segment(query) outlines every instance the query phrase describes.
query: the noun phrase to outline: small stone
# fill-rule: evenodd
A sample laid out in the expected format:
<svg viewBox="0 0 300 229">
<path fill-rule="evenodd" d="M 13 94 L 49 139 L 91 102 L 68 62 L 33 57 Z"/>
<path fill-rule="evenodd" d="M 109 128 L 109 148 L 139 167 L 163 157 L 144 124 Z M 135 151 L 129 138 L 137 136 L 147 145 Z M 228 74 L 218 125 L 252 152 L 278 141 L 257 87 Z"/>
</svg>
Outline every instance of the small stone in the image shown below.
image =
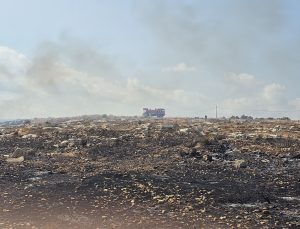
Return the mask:
<svg viewBox="0 0 300 229">
<path fill-rule="evenodd" d="M 247 167 L 247 164 L 245 160 L 235 160 L 233 163 L 233 164 L 236 169 L 245 168 Z"/>
<path fill-rule="evenodd" d="M 199 151 L 198 152 L 196 148 L 192 148 L 191 152 L 189 154 L 190 157 L 199 158 L 201 157 L 201 155 Z"/>
<path fill-rule="evenodd" d="M 59 147 L 62 147 L 63 148 L 68 146 L 69 145 L 69 141 L 67 140 L 63 140 L 65 141 L 60 142 Z"/>
<path fill-rule="evenodd" d="M 20 163 L 24 161 L 24 156 L 20 156 L 22 157 L 14 158 L 8 158 L 7 157 L 6 162 L 11 163 Z"/>
<path fill-rule="evenodd" d="M 188 207 L 187 205 L 184 209 L 184 212 L 192 211 L 194 208 L 193 207 L 189 205 Z"/>
<path fill-rule="evenodd" d="M 262 210 L 262 213 L 266 215 L 269 215 L 270 213 L 270 211 L 266 209 Z"/>
<path fill-rule="evenodd" d="M 212 156 L 210 155 L 204 155 L 203 158 L 204 161 L 212 162 L 213 160 Z"/>
</svg>

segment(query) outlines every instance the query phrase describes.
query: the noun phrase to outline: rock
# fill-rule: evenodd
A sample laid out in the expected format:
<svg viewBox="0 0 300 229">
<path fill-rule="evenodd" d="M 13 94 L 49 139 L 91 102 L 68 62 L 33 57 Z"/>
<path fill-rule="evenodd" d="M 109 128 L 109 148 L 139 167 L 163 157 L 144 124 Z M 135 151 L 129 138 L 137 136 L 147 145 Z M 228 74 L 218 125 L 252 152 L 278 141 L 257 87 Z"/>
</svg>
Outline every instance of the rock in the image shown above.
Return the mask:
<svg viewBox="0 0 300 229">
<path fill-rule="evenodd" d="M 172 124 L 165 124 L 161 126 L 161 129 L 164 130 L 172 130 L 176 128 L 176 125 Z"/>
<path fill-rule="evenodd" d="M 25 139 L 33 138 L 37 138 L 37 135 L 35 134 L 25 134 L 27 135 L 23 135 L 22 138 Z"/>
<path fill-rule="evenodd" d="M 12 158 L 17 158 L 23 156 L 27 161 L 27 159 L 31 159 L 35 157 L 36 156 L 36 152 L 32 150 L 17 148 L 16 148 L 12 154 L 9 156 Z"/>
<path fill-rule="evenodd" d="M 298 154 L 293 156 L 292 155 L 292 159 L 300 159 L 300 154 Z"/>
<path fill-rule="evenodd" d="M 287 158 L 283 158 L 282 161 L 285 165 L 286 164 L 289 162 L 289 159 Z"/>
<path fill-rule="evenodd" d="M 6 162 L 9 163 L 20 163 L 24 161 L 24 156 L 20 156 L 22 157 L 15 158 L 11 158 L 11 157 L 6 159 Z"/>
<path fill-rule="evenodd" d="M 186 206 L 183 210 L 183 212 L 188 212 L 194 210 L 194 208 L 190 205 Z"/>
<path fill-rule="evenodd" d="M 26 154 L 25 150 L 17 147 L 17 148 L 14 149 L 14 151 L 10 156 L 11 158 L 15 158 L 23 156 Z"/>
<path fill-rule="evenodd" d="M 69 141 L 67 140 L 65 140 L 59 143 L 59 147 L 62 147 L 63 148 L 68 146 L 69 145 Z"/>
<path fill-rule="evenodd" d="M 266 159 L 262 159 L 264 160 L 261 160 L 261 162 L 266 163 L 270 163 L 270 160 Z"/>
<path fill-rule="evenodd" d="M 82 139 L 81 141 L 81 145 L 82 147 L 86 147 L 88 145 L 88 141 L 86 139 Z"/>
<path fill-rule="evenodd" d="M 269 215 L 270 213 L 271 212 L 267 209 L 263 209 L 262 212 L 264 215 Z"/>
<path fill-rule="evenodd" d="M 20 137 L 21 137 L 25 136 L 29 134 L 29 129 L 27 128 L 22 128 L 18 130 L 17 130 L 15 134 L 16 135 Z"/>
<path fill-rule="evenodd" d="M 247 166 L 247 164 L 245 160 L 235 160 L 233 163 L 234 167 L 237 169 L 242 168 L 246 168 Z"/>
<path fill-rule="evenodd" d="M 218 130 L 218 128 L 216 127 L 210 127 L 206 130 L 209 132 L 217 132 Z"/>
<path fill-rule="evenodd" d="M 179 153 L 181 157 L 185 157 L 189 155 L 188 153 L 184 151 L 180 151 L 180 153 Z"/>
<path fill-rule="evenodd" d="M 178 130 L 180 131 L 178 132 L 187 133 L 189 130 L 189 128 L 183 128 Z"/>
<path fill-rule="evenodd" d="M 192 148 L 192 150 L 190 154 L 191 157 L 196 157 L 198 154 L 197 150 L 194 148 Z"/>
<path fill-rule="evenodd" d="M 210 155 L 204 155 L 203 158 L 204 161 L 212 162 L 213 160 L 212 156 Z"/>
</svg>

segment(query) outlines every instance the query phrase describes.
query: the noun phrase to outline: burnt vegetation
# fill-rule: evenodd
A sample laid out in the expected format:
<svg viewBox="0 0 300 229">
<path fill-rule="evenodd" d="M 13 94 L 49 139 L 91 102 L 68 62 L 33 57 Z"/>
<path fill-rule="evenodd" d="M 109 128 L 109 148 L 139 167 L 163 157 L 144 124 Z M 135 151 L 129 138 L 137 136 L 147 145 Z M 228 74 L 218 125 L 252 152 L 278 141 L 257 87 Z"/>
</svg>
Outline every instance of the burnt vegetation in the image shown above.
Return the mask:
<svg viewBox="0 0 300 229">
<path fill-rule="evenodd" d="M 192 119 L 123 119 L 103 117 L 96 120 L 53 120 L 45 122 L 30 122 L 17 126 L 5 126 L 0 129 L 0 200 L 0 228 L 7 228 L 132 228 L 299 228 L 300 186 L 299 148 L 300 126 L 298 122 L 287 120 L 243 122 L 239 120 L 210 122 Z"/>
</svg>

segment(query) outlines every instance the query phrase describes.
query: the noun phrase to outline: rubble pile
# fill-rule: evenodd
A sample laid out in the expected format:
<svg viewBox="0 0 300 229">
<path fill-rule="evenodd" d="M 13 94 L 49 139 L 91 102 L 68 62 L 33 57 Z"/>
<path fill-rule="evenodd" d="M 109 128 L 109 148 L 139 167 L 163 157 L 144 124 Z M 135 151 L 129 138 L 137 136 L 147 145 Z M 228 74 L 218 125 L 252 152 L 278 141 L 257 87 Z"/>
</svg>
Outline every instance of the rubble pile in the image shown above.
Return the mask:
<svg viewBox="0 0 300 229">
<path fill-rule="evenodd" d="M 47 122 L 29 122 L 18 125 L 0 127 L 0 228 L 229 228 L 300 228 L 300 123 L 293 121 L 221 121 L 207 122 L 197 119 L 111 119 L 104 117 L 96 120 L 63 120 Z"/>
</svg>

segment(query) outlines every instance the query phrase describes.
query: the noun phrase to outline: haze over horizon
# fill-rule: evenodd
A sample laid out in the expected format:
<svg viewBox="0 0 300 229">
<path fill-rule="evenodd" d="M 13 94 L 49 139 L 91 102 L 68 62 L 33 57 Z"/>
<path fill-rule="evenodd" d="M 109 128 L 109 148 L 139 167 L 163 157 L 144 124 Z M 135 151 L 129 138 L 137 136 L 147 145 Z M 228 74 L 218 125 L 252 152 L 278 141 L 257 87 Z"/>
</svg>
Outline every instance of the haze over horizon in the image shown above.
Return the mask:
<svg viewBox="0 0 300 229">
<path fill-rule="evenodd" d="M 298 13 L 300 9 L 300 2 L 296 0 L 228 0 L 224 1 L 170 0 L 161 1 L 131 0 L 118 1 L 98 0 L 78 1 L 64 0 L 29 0 L 25 1 L 11 0 L 0 0 L 0 26 L 2 30 L 0 38 L 0 119 L 71 116 L 91 114 L 140 115 L 143 107 L 164 107 L 168 116 L 214 116 L 216 104 L 219 108 L 219 116 L 226 116 L 247 114 L 256 117 L 281 117 L 286 116 L 300 120 L 300 94 L 298 88 L 300 84 L 300 17 Z"/>
</svg>

